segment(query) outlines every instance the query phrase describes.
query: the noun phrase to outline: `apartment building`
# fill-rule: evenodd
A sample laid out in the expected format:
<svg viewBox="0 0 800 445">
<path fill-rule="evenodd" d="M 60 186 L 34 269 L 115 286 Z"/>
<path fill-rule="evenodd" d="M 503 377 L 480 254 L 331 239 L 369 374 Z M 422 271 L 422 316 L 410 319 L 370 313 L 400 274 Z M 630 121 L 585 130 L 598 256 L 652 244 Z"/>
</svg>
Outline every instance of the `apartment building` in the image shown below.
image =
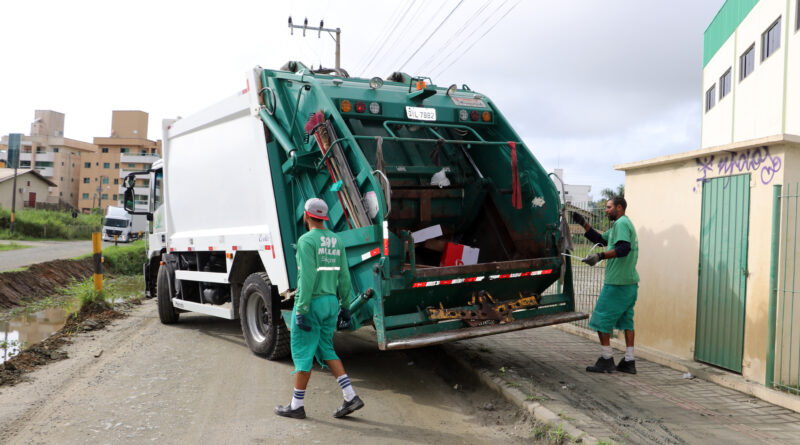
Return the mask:
<svg viewBox="0 0 800 445">
<path fill-rule="evenodd" d="M 78 204 L 81 161 L 82 156 L 95 153 L 97 147 L 93 144 L 64 137 L 64 130 L 65 114 L 50 110 L 35 110 L 35 120 L 31 125 L 30 136 L 22 136 L 19 169 L 34 169 L 54 185 L 50 185 L 46 194 L 37 198 L 39 202 L 44 202 L 77 208 Z M 8 144 L 8 136 L 3 136 L 0 147 L 2 162 L 6 162 Z"/>
<path fill-rule="evenodd" d="M 96 137 L 92 140 L 98 151 L 81 157 L 81 169 L 79 181 L 79 209 L 85 213 L 94 208 L 100 208 L 105 213 L 107 206 L 121 206 L 124 192 L 123 181 L 128 172 L 146 170 L 161 157 L 161 140 L 155 141 L 147 139 L 148 113 L 141 111 L 113 111 L 110 137 Z M 137 207 L 146 210 L 148 197 L 147 180 L 138 180 L 135 189 Z"/>
</svg>

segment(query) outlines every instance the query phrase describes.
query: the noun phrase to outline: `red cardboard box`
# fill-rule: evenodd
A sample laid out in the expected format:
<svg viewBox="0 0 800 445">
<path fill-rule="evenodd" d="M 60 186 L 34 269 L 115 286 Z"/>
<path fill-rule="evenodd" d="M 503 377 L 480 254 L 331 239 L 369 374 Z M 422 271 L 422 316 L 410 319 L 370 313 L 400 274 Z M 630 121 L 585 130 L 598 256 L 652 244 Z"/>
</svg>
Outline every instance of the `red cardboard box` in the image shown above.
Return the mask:
<svg viewBox="0 0 800 445">
<path fill-rule="evenodd" d="M 456 243 L 448 242 L 445 247 L 440 265 L 441 267 L 450 266 L 468 265 L 477 264 L 480 249 Z"/>
</svg>

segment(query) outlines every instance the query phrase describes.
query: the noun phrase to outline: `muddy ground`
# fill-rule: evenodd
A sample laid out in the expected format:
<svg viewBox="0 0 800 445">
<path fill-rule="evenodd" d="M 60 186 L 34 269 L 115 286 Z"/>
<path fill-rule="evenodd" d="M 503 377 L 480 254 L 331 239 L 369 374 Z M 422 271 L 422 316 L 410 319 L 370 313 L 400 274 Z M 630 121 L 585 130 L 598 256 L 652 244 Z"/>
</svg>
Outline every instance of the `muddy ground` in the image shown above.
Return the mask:
<svg viewBox="0 0 800 445">
<path fill-rule="evenodd" d="M 42 298 L 55 294 L 58 289 L 65 287 L 75 280 L 82 280 L 93 275 L 93 267 L 91 257 L 80 260 L 56 260 L 32 265 L 28 269 L 20 271 L 0 273 L 0 309 L 6 309 L 24 305 L 26 301 Z"/>
</svg>

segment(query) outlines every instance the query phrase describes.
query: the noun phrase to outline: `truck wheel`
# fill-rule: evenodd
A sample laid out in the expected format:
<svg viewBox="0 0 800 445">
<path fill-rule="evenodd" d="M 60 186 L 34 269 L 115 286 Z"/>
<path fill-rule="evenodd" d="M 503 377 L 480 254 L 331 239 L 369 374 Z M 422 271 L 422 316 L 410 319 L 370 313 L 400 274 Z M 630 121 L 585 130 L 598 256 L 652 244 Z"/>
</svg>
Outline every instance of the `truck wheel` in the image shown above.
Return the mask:
<svg viewBox="0 0 800 445">
<path fill-rule="evenodd" d="M 281 316 L 278 301 L 278 296 L 273 293 L 271 284 L 266 273 L 252 273 L 243 283 L 239 307 L 242 330 L 247 344 L 253 353 L 271 360 L 282 359 L 290 354 L 290 337 L 289 332 Z"/>
<path fill-rule="evenodd" d="M 159 268 L 157 279 L 157 299 L 159 318 L 163 324 L 172 324 L 177 322 L 179 318 L 179 314 L 172 304 L 173 292 L 169 280 L 169 273 L 168 269 L 165 265 Z"/>
</svg>

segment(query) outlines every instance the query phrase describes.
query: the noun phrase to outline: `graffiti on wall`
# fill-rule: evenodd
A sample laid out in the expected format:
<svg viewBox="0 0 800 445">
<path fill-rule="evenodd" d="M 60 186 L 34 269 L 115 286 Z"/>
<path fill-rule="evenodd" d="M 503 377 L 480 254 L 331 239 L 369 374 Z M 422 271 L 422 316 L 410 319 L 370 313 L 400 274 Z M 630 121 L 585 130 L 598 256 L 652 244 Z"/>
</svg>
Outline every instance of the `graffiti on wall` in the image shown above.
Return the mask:
<svg viewBox="0 0 800 445">
<path fill-rule="evenodd" d="M 724 177 L 742 173 L 755 173 L 764 185 L 770 184 L 782 167 L 782 158 L 770 154 L 769 147 L 764 146 L 740 152 L 729 152 L 719 156 L 712 155 L 705 157 L 699 157 L 695 159 L 697 166 L 698 175 L 697 182 L 703 182 L 708 180 L 712 177 Z"/>
</svg>

